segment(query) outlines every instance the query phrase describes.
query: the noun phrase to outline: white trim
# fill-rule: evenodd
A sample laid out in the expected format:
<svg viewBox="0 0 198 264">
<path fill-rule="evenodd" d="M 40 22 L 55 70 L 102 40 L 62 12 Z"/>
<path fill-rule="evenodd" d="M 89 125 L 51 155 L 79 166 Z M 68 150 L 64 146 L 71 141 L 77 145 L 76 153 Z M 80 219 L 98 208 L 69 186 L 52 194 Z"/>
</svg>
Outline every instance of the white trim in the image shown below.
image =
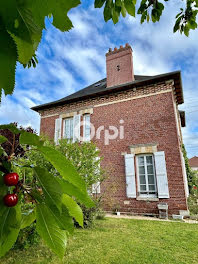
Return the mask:
<svg viewBox="0 0 198 264">
<path fill-rule="evenodd" d="M 59 117 L 59 114 L 50 114 L 52 115 L 48 115 L 42 116 L 41 114 L 40 118 L 42 119 L 43 118 L 47 118 L 55 116 Z M 60 117 L 61 117 L 61 116 L 60 115 Z"/>
<path fill-rule="evenodd" d="M 128 98 L 115 101 L 104 103 L 96 105 L 93 106 L 95 107 L 99 107 L 113 104 L 127 101 L 134 100 L 146 97 L 155 96 L 155 95 L 167 93 L 172 92 L 172 89 L 169 89 L 162 91 L 148 94 L 144 95 L 136 96 Z"/>
</svg>

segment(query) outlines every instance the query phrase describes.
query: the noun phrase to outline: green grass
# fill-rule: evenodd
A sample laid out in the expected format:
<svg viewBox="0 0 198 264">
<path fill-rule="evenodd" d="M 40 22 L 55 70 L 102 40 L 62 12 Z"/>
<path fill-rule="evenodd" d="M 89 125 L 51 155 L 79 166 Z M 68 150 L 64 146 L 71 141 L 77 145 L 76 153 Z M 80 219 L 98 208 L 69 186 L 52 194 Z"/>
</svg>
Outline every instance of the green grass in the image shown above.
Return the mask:
<svg viewBox="0 0 198 264">
<path fill-rule="evenodd" d="M 43 245 L 36 246 L 24 251 L 10 251 L 0 262 L 2 264 L 9 264 L 40 263 L 45 264 L 49 263 L 80 264 L 126 264 L 130 263 L 139 264 L 188 264 L 198 263 L 198 225 L 176 222 L 166 222 L 124 219 L 108 219 L 97 221 L 92 229 L 80 229 L 75 232 L 74 236 L 69 239 L 66 254 L 62 262 Z"/>
</svg>

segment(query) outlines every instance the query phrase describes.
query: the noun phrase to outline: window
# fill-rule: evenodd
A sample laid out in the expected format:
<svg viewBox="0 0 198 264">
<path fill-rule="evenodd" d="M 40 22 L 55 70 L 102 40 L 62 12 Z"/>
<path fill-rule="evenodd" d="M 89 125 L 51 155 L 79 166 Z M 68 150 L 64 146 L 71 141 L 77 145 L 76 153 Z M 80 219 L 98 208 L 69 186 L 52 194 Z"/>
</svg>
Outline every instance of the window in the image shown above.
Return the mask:
<svg viewBox="0 0 198 264">
<path fill-rule="evenodd" d="M 156 183 L 155 172 L 153 156 L 151 155 L 141 155 L 137 156 L 137 162 L 138 180 L 138 189 L 140 196 L 153 196 L 155 197 L 157 192 L 156 189 Z"/>
<path fill-rule="evenodd" d="M 73 117 L 65 119 L 64 126 L 65 124 L 64 131 L 64 138 L 73 140 Z"/>
<path fill-rule="evenodd" d="M 84 114 L 84 134 L 83 132 L 84 137 L 84 141 L 90 141 L 90 114 L 86 114 L 85 116 Z"/>
</svg>

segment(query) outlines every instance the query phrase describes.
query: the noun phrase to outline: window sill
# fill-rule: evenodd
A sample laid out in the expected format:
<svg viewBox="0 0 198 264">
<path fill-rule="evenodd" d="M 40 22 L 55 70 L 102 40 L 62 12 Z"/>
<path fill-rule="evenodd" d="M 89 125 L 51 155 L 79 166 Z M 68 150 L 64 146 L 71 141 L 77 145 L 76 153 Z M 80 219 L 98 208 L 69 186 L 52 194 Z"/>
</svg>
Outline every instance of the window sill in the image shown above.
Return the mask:
<svg viewBox="0 0 198 264">
<path fill-rule="evenodd" d="M 155 197 L 144 197 L 138 196 L 136 199 L 136 200 L 141 201 L 141 200 L 144 201 L 159 201 L 159 198 Z"/>
</svg>

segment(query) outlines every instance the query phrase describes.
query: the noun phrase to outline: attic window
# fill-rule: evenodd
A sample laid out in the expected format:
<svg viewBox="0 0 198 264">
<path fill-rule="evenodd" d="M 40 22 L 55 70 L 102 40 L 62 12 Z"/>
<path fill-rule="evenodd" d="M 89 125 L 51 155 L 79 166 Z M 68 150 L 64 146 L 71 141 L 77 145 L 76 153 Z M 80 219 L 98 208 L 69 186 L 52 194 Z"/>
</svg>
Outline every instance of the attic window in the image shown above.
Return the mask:
<svg viewBox="0 0 198 264">
<path fill-rule="evenodd" d="M 100 81 L 99 83 L 97 83 L 93 86 L 97 87 L 101 85 Z"/>
<path fill-rule="evenodd" d="M 105 84 L 105 83 L 106 82 L 102 81 L 97 83 L 93 86 L 96 87 L 101 86 Z"/>
</svg>

